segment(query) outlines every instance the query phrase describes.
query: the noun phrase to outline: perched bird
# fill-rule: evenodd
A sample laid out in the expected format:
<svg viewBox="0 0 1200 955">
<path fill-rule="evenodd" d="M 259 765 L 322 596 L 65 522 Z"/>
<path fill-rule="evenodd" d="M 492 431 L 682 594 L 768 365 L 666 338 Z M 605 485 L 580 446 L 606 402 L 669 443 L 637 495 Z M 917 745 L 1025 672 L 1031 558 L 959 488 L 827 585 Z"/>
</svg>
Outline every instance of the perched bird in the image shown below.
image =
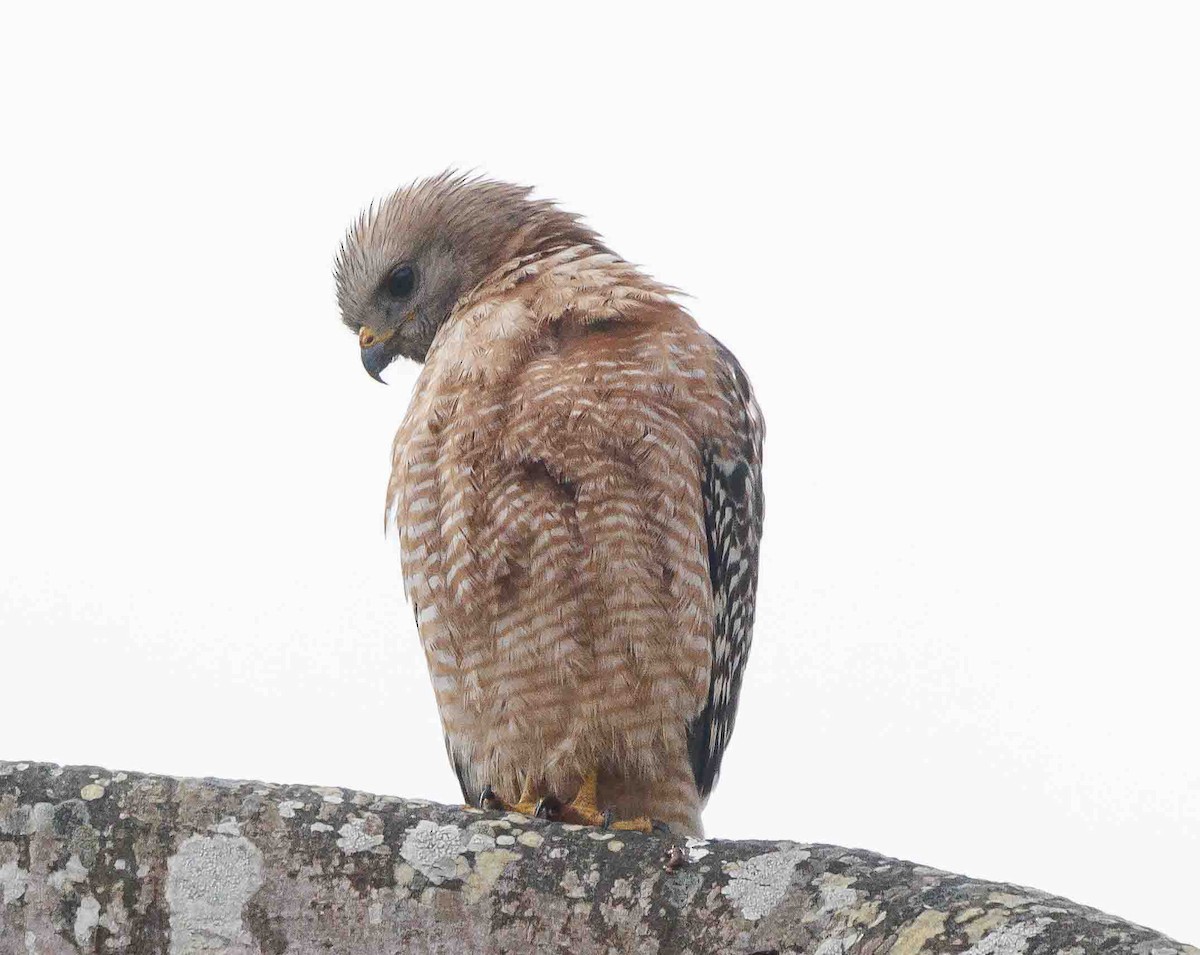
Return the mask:
<svg viewBox="0 0 1200 955">
<path fill-rule="evenodd" d="M 653 821 L 682 834 L 702 834 L 701 814 L 730 738 L 752 631 L 763 506 L 761 475 L 763 421 L 747 377 L 730 351 L 701 329 L 663 286 L 609 250 L 579 218 L 532 196 L 528 188 L 448 172 L 401 189 L 359 216 L 342 243 L 335 268 L 342 320 L 359 336 L 362 364 L 374 378 L 399 355 L 424 364 L 394 446 L 387 512 L 399 531 L 404 581 L 429 666 L 450 759 L 467 802 L 586 824 L 649 830 Z"/>
</svg>

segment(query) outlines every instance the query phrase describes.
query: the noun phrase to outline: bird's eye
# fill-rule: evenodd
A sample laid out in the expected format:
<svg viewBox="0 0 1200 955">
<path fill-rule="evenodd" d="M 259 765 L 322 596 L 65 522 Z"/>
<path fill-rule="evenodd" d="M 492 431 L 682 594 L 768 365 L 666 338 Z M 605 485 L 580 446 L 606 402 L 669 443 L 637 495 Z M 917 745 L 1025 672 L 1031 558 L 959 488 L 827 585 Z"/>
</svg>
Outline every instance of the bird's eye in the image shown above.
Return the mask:
<svg viewBox="0 0 1200 955">
<path fill-rule="evenodd" d="M 415 273 L 411 265 L 401 264 L 391 271 L 385 283 L 386 292 L 390 297 L 399 299 L 406 297 L 412 292 L 415 285 Z"/>
</svg>

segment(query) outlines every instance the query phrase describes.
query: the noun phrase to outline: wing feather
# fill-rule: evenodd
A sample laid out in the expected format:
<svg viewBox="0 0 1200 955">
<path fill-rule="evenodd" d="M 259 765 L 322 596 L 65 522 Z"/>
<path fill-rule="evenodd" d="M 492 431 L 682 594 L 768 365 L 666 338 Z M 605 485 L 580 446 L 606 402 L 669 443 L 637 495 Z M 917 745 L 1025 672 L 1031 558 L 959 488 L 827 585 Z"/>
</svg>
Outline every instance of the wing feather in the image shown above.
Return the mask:
<svg viewBox="0 0 1200 955">
<path fill-rule="evenodd" d="M 701 797 L 705 800 L 715 785 L 722 759 L 733 729 L 743 674 L 750 648 L 755 610 L 759 546 L 763 520 L 762 456 L 763 420 L 746 375 L 731 352 L 714 339 L 731 411 L 733 439 L 706 441 L 702 449 L 702 486 L 710 577 L 714 600 L 712 666 L 705 708 L 688 727 L 688 744 L 693 773 Z"/>
</svg>

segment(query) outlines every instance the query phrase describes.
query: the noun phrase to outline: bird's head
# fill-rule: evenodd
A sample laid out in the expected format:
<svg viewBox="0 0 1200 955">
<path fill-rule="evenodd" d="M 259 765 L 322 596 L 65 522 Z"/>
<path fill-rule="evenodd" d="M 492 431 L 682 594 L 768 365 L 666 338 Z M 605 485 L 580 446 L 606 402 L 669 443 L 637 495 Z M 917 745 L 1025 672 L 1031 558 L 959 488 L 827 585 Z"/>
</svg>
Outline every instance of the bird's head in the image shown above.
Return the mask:
<svg viewBox="0 0 1200 955">
<path fill-rule="evenodd" d="M 402 188 L 362 213 L 345 237 L 337 257 L 335 272 L 338 301 L 344 323 L 358 334 L 364 368 L 378 381 L 384 368 L 400 355 L 423 362 L 439 328 L 449 318 L 457 302 L 497 269 L 514 259 L 584 243 L 606 252 L 595 233 L 550 202 L 530 199 L 530 188 L 447 172 Z"/>
</svg>

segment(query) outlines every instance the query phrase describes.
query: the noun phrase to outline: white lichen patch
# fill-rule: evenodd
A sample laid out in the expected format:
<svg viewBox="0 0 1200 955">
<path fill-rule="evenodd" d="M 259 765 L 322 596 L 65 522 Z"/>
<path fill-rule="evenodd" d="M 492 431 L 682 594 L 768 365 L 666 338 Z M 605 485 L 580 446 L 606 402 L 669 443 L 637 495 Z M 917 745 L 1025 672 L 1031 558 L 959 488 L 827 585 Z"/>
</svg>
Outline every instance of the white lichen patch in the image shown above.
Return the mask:
<svg viewBox="0 0 1200 955">
<path fill-rule="evenodd" d="M 770 913 L 783 899 L 798 864 L 809 858 L 810 854 L 807 850 L 793 848 L 769 852 L 744 861 L 729 864 L 725 867 L 731 881 L 720 891 L 737 906 L 746 920 L 756 920 Z"/>
<path fill-rule="evenodd" d="M 91 950 L 94 933 L 100 920 L 100 903 L 93 895 L 87 895 L 81 900 L 73 926 L 73 932 L 76 943 L 80 950 Z"/>
<path fill-rule="evenodd" d="M 322 822 L 315 822 L 310 825 L 310 830 L 314 832 L 332 832 L 334 828 L 330 825 Z"/>
<path fill-rule="evenodd" d="M 242 919 L 243 906 L 263 883 L 264 858 L 257 847 L 245 837 L 224 835 L 195 835 L 183 841 L 176 853 L 169 858 L 166 894 L 169 912 L 171 955 L 190 955 L 208 950 L 224 951 L 234 946 L 250 946 L 254 942 Z"/>
<path fill-rule="evenodd" d="M 34 805 L 29 817 L 29 827 L 26 834 L 43 833 L 50 832 L 53 828 L 55 809 L 54 804 L 47 802 L 39 802 Z"/>
<path fill-rule="evenodd" d="M 86 801 L 93 801 L 102 798 L 106 792 L 105 787 L 96 783 L 91 783 L 82 787 L 80 791 L 80 797 Z"/>
<path fill-rule="evenodd" d="M 582 879 L 573 871 L 568 871 L 560 883 L 568 899 L 585 899 L 591 894 L 599 880 L 599 872 L 593 868 Z"/>
<path fill-rule="evenodd" d="M 283 818 L 293 818 L 298 810 L 303 810 L 307 807 L 305 802 L 297 800 L 283 800 L 277 804 L 279 815 Z"/>
<path fill-rule="evenodd" d="M 500 840 L 512 838 L 506 836 L 494 837 L 488 833 L 477 831 L 471 831 L 463 850 L 465 853 L 477 853 L 487 851 L 494 849 Z"/>
<path fill-rule="evenodd" d="M 330 787 L 313 787 L 313 791 L 319 795 L 323 802 L 336 805 L 344 803 L 344 796 L 341 789 Z"/>
<path fill-rule="evenodd" d="M 209 829 L 222 835 L 241 836 L 240 823 L 235 817 L 230 816 L 225 818 L 219 823 Z"/>
<path fill-rule="evenodd" d="M 524 846 L 531 848 L 538 848 L 543 844 L 544 838 L 541 834 L 533 831 L 527 831 L 521 833 L 517 838 L 517 842 Z"/>
<path fill-rule="evenodd" d="M 620 852 L 624 847 L 624 842 L 615 839 L 607 843 L 607 847 L 610 851 L 615 853 Z"/>
<path fill-rule="evenodd" d="M 77 854 L 72 854 L 63 868 L 52 871 L 49 875 L 47 881 L 55 889 L 61 893 L 65 885 L 85 882 L 88 877 L 88 870 L 84 866 Z"/>
<path fill-rule="evenodd" d="M 507 835 L 501 835 L 495 838 L 495 844 L 498 846 L 512 846 L 517 842 L 514 836 L 505 834 Z"/>
<path fill-rule="evenodd" d="M 347 854 L 351 854 L 368 851 L 383 843 L 382 824 L 377 816 L 369 816 L 365 818 L 350 818 L 339 830 L 338 847 Z"/>
<path fill-rule="evenodd" d="M 614 837 L 614 833 L 609 831 L 591 831 L 587 833 L 588 838 L 594 841 L 606 841 L 611 839 Z"/>
<path fill-rule="evenodd" d="M 855 905 L 858 900 L 858 892 L 851 887 L 855 879 L 843 875 L 826 873 L 814 881 L 821 896 L 821 914 L 835 912 Z"/>
<path fill-rule="evenodd" d="M 844 935 L 839 935 L 828 938 L 821 942 L 816 949 L 814 955 L 846 955 L 851 949 L 863 936 L 859 933 L 851 933 Z"/>
<path fill-rule="evenodd" d="M 450 878 L 454 878 L 457 872 L 457 860 L 467 841 L 463 830 L 454 825 L 439 826 L 430 820 L 420 820 L 415 827 L 409 829 L 399 855 L 436 885 Z"/>
<path fill-rule="evenodd" d="M 1033 920 L 1012 923 L 996 930 L 983 937 L 980 941 L 967 950 L 963 955 L 1022 955 L 1028 946 L 1030 940 L 1041 932 L 1045 927 L 1054 921 L 1049 918 L 1041 918 Z"/>
<path fill-rule="evenodd" d="M 710 850 L 706 847 L 710 844 L 707 840 L 690 837 L 685 842 L 688 861 L 694 863 L 710 854 Z"/>
<path fill-rule="evenodd" d="M 669 905 L 677 909 L 686 909 L 692 905 L 694 900 L 704 885 L 705 876 L 698 870 L 685 867 L 671 872 L 665 880 L 662 891 L 663 897 Z M 640 901 L 643 910 L 650 899 L 642 894 Z"/>
<path fill-rule="evenodd" d="M 474 870 L 466 877 L 463 890 L 464 900 L 468 903 L 474 903 L 491 892 L 500 876 L 508 864 L 521 858 L 516 854 L 504 848 L 482 853 L 477 857 Z"/>
<path fill-rule="evenodd" d="M 28 886 L 29 878 L 29 872 L 21 867 L 13 860 L 0 865 L 0 904 L 9 905 L 14 905 L 23 897 Z"/>
<path fill-rule="evenodd" d="M 406 887 L 411 885 L 412 881 L 416 874 L 415 869 L 406 863 L 402 862 L 395 865 L 393 872 L 395 884 L 399 887 Z"/>
</svg>

